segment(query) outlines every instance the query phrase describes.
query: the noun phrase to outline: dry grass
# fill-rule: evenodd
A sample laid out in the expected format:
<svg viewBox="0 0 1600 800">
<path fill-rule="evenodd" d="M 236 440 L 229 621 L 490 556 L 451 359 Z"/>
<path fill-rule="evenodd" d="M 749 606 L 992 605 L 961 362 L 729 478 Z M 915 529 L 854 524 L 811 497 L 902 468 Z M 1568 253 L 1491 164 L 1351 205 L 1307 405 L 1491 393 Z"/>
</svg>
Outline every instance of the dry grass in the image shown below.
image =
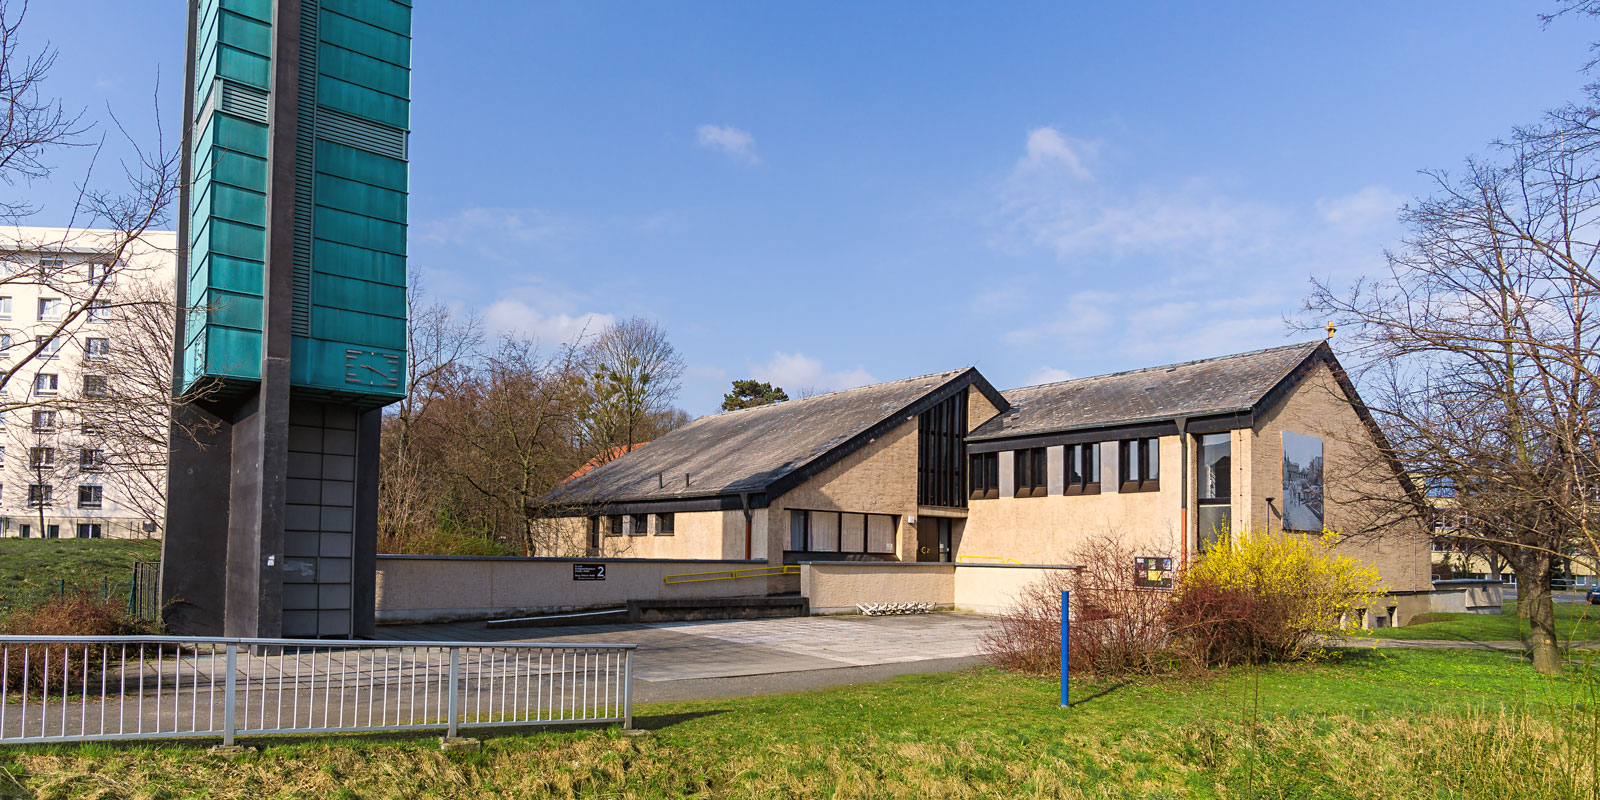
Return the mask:
<svg viewBox="0 0 1600 800">
<path fill-rule="evenodd" d="M 1066 712 L 1054 707 L 1054 683 L 988 670 L 920 677 L 799 695 L 678 704 L 642 708 L 641 723 L 656 732 L 637 740 L 611 730 L 489 734 L 482 754 L 442 754 L 430 738 L 331 737 L 314 740 L 275 740 L 256 755 L 229 762 L 193 744 L 32 748 L 0 753 L 0 768 L 15 772 L 17 784 L 0 783 L 33 797 L 220 797 L 839 798 L 1147 797 L 1282 798 L 1593 798 L 1593 707 L 1584 681 L 1535 679 L 1526 666 L 1493 653 L 1367 653 L 1318 666 L 1293 665 L 1220 673 L 1202 682 L 1098 683 L 1078 687 L 1083 703 Z"/>
</svg>

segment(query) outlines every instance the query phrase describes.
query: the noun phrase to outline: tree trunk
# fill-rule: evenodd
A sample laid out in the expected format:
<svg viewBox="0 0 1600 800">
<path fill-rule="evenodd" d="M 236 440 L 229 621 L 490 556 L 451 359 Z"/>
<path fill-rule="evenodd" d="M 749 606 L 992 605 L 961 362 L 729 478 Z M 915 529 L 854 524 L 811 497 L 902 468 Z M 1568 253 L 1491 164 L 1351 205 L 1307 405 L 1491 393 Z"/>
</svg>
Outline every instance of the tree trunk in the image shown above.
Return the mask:
<svg viewBox="0 0 1600 800">
<path fill-rule="evenodd" d="M 1545 674 L 1558 674 L 1561 670 L 1563 661 L 1555 628 L 1553 595 L 1549 572 L 1549 557 L 1542 554 L 1538 557 L 1526 559 L 1526 569 L 1518 569 L 1518 589 L 1519 605 L 1525 613 L 1529 623 L 1529 644 L 1535 671 Z"/>
</svg>

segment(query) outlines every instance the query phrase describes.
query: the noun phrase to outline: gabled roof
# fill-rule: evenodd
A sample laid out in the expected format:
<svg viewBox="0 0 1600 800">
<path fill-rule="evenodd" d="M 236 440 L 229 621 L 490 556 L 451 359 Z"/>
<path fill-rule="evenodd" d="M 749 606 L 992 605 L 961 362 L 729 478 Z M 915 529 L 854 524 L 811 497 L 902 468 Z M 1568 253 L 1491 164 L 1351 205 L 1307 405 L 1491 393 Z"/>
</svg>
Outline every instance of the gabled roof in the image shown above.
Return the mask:
<svg viewBox="0 0 1600 800">
<path fill-rule="evenodd" d="M 1002 409 L 1006 400 L 973 368 L 938 373 L 702 417 L 631 452 L 556 487 L 546 499 L 555 504 L 614 504 L 733 496 L 785 489 L 784 485 L 832 463 L 955 392 L 974 385 Z"/>
<path fill-rule="evenodd" d="M 1331 350 L 1320 340 L 1232 355 L 1014 389 L 1002 393 L 1012 407 L 971 431 L 966 440 L 972 442 L 1118 426 L 1250 412 L 1299 367 L 1323 349 L 1331 359 Z"/>
</svg>

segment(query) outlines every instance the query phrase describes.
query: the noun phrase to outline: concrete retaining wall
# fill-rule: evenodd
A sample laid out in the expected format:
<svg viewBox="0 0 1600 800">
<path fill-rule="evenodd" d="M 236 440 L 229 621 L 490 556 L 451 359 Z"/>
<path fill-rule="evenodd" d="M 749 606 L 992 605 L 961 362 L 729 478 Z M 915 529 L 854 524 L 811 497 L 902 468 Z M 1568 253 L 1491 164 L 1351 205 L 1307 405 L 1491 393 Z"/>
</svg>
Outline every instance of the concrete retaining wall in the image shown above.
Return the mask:
<svg viewBox="0 0 1600 800">
<path fill-rule="evenodd" d="M 809 601 L 812 614 L 833 614 L 856 613 L 858 604 L 891 603 L 930 603 L 938 608 L 990 613 L 997 613 L 1011 605 L 1014 598 L 1024 587 L 1041 580 L 1049 573 L 1067 571 L 1069 566 L 995 565 L 900 562 L 804 562 L 801 566 L 801 592 Z"/>
<path fill-rule="evenodd" d="M 623 606 L 630 600 L 651 600 L 768 595 L 799 590 L 799 576 L 789 576 L 665 584 L 666 575 L 727 570 L 765 570 L 767 562 L 739 560 L 717 561 L 670 559 L 598 559 L 383 555 L 377 557 L 376 620 L 381 624 L 463 621 Z M 605 581 L 575 580 L 573 564 L 599 564 L 605 566 Z"/>
</svg>

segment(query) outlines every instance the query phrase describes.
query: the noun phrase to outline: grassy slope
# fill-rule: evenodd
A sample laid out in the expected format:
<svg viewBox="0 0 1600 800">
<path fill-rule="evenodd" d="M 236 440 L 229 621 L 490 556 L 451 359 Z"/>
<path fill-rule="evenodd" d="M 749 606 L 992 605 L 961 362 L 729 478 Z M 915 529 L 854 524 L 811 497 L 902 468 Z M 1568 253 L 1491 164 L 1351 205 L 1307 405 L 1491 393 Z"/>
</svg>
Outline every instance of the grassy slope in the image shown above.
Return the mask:
<svg viewBox="0 0 1600 800">
<path fill-rule="evenodd" d="M 616 729 L 487 734 L 479 754 L 441 754 L 433 737 L 334 737 L 274 740 L 261 753 L 230 761 L 203 753 L 201 744 L 0 748 L 0 797 L 11 779 L 40 797 L 479 797 L 909 797 L 1271 797 L 1428 798 L 1492 796 L 1498 798 L 1590 796 L 1593 737 L 1580 739 L 1590 718 L 1564 719 L 1555 711 L 1585 690 L 1575 679 L 1541 679 L 1519 660 L 1497 652 L 1348 651 L 1335 663 L 1231 671 L 1203 680 L 1121 685 L 1079 682 L 1080 705 L 1061 711 L 1054 681 L 980 670 L 794 695 L 653 705 L 638 709 L 638 724 L 655 732 L 646 738 L 623 737 Z M 1527 748 L 1505 746 L 1507 724 L 1544 739 Z M 1248 735 L 1254 688 L 1259 687 L 1259 737 Z M 1508 709 L 1533 708 L 1533 715 L 1500 717 Z M 1578 786 L 1562 786 L 1560 776 L 1576 772 Z"/>
<path fill-rule="evenodd" d="M 27 603 L 57 590 L 64 579 L 69 589 L 78 585 L 99 593 L 108 578 L 115 591 L 126 592 L 134 561 L 158 559 L 161 542 L 153 540 L 132 540 L 26 539 L 0 538 L 0 609 Z"/>
<path fill-rule="evenodd" d="M 1396 628 L 1381 629 L 1371 632 L 1374 637 L 1393 639 L 1418 640 L 1509 641 L 1525 638 L 1528 630 L 1527 622 L 1518 616 L 1515 602 L 1506 602 L 1500 615 L 1459 613 L 1426 615 L 1430 618 L 1438 620 Z M 1600 639 L 1600 606 L 1591 606 L 1587 604 L 1557 603 L 1555 607 L 1558 632 L 1562 638 L 1580 641 Z"/>
</svg>

